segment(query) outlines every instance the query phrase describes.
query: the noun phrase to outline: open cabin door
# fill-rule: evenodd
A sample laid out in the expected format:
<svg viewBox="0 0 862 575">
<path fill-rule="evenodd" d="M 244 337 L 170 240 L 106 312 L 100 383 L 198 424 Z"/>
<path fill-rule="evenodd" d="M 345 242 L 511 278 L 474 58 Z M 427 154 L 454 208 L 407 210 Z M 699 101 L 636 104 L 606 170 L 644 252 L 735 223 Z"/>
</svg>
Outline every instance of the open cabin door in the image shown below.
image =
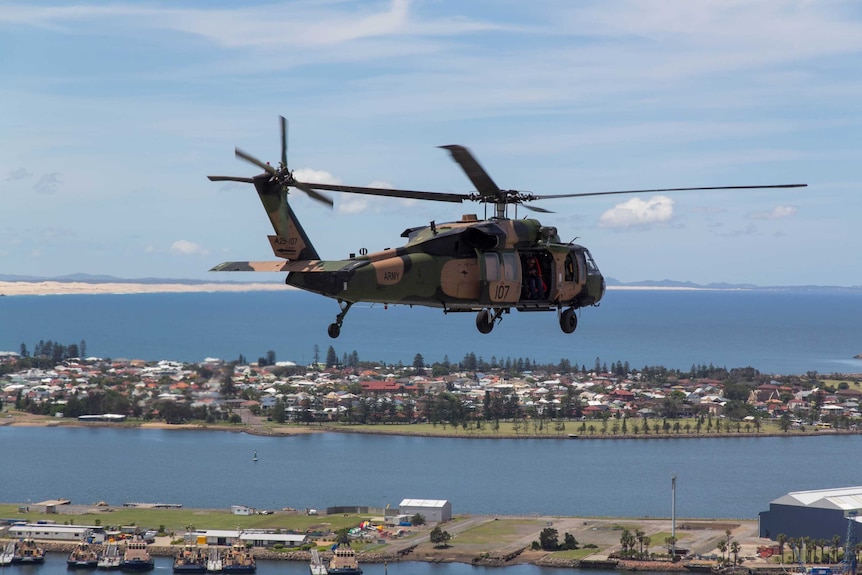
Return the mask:
<svg viewBox="0 0 862 575">
<path fill-rule="evenodd" d="M 517 303 L 520 297 L 522 272 L 520 261 L 517 254 L 512 250 L 504 250 L 491 252 L 479 252 L 480 270 L 480 285 L 479 304 L 497 307 Z"/>
</svg>

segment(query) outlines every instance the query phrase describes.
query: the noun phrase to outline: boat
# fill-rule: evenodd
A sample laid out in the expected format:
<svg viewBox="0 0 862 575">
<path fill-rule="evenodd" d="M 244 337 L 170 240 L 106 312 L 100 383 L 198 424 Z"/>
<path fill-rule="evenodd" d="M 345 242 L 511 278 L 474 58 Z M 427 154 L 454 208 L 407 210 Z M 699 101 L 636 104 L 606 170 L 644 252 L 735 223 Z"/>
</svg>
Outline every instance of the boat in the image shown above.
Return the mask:
<svg viewBox="0 0 862 575">
<path fill-rule="evenodd" d="M 207 559 L 202 551 L 197 545 L 192 543 L 188 540 L 175 559 L 173 565 L 173 573 L 205 573 L 207 569 Z"/>
<path fill-rule="evenodd" d="M 44 550 L 36 544 L 32 537 L 28 537 L 17 542 L 13 551 L 12 564 L 39 564 L 44 562 L 45 557 Z"/>
<path fill-rule="evenodd" d="M 256 569 L 256 563 L 252 553 L 241 540 L 237 537 L 231 547 L 225 551 L 222 561 L 222 570 L 224 573 L 237 574 L 244 574 L 255 573 Z"/>
<path fill-rule="evenodd" d="M 318 549 L 311 549 L 311 556 L 310 571 L 311 575 L 327 575 L 328 571 L 321 558 L 317 550 Z"/>
<path fill-rule="evenodd" d="M 328 575 L 362 575 L 362 570 L 358 564 L 355 551 L 348 545 L 338 545 L 333 550 L 333 556 L 327 569 Z"/>
<path fill-rule="evenodd" d="M 97 552 L 93 546 L 87 541 L 80 541 L 72 551 L 67 559 L 67 567 L 71 569 L 86 568 L 96 568 L 98 565 L 99 557 Z"/>
<path fill-rule="evenodd" d="M 217 573 L 222 572 L 223 568 L 223 563 L 221 554 L 219 548 L 213 547 L 209 549 L 206 565 L 206 572 Z"/>
<path fill-rule="evenodd" d="M 119 567 L 124 570 L 145 571 L 154 569 L 154 561 L 148 550 L 146 541 L 139 537 L 136 537 L 126 543 L 126 549 Z"/>
<path fill-rule="evenodd" d="M 121 558 L 118 545 L 112 541 L 105 544 L 99 557 L 97 564 L 97 568 L 101 570 L 110 570 L 119 569 L 121 562 Z"/>
<path fill-rule="evenodd" d="M 6 566 L 11 564 L 13 559 L 15 548 L 15 541 L 9 541 L 0 552 L 0 566 Z"/>
</svg>

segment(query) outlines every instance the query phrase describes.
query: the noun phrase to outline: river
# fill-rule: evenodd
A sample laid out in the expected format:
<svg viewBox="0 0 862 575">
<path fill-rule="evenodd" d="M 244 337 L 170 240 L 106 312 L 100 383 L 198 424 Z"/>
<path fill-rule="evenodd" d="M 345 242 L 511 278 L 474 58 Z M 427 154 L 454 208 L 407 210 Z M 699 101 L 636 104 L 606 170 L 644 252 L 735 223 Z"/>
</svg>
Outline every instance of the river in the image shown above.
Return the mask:
<svg viewBox="0 0 862 575">
<path fill-rule="evenodd" d="M 403 498 L 449 499 L 456 514 L 670 517 L 671 511 L 671 476 L 677 474 L 676 508 L 678 517 L 754 519 L 773 500 L 790 491 L 859 485 L 862 463 L 855 455 L 862 449 L 862 436 L 704 438 L 692 439 L 461 439 L 320 433 L 281 437 L 266 437 L 220 431 L 203 431 L 62 427 L 45 428 L 0 426 L 4 462 L 0 469 L 3 501 L 24 503 L 64 497 L 85 505 L 102 499 L 115 506 L 130 501 L 178 503 L 193 508 L 226 508 L 237 503 L 262 509 L 317 508 L 340 505 L 397 506 Z"/>
</svg>

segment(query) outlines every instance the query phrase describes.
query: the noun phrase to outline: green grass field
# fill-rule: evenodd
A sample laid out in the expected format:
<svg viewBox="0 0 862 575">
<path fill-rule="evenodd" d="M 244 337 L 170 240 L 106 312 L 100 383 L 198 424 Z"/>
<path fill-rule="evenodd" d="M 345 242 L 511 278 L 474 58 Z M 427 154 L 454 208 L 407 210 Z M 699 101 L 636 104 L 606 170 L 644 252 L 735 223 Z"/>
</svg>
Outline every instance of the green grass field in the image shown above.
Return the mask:
<svg viewBox="0 0 862 575">
<path fill-rule="evenodd" d="M 33 512 L 19 513 L 17 504 L 0 504 L 0 517 L 31 522 L 43 520 L 63 524 L 114 526 L 136 526 L 146 529 L 158 529 L 163 525 L 166 532 L 183 533 L 190 527 L 201 529 L 272 529 L 291 530 L 300 532 L 315 531 L 335 531 L 344 527 L 352 528 L 370 517 L 353 514 L 341 515 L 311 516 L 282 512 L 278 512 L 271 515 L 255 515 L 245 516 L 233 515 L 227 510 L 165 509 L 113 508 L 115 510 L 81 514 L 50 514 Z"/>
<path fill-rule="evenodd" d="M 312 423 L 308 427 L 324 430 L 401 435 L 456 437 L 550 437 L 564 438 L 576 434 L 579 438 L 637 437 L 669 437 L 686 434 L 700 436 L 730 436 L 740 433 L 763 434 L 786 434 L 780 430 L 777 421 L 762 421 L 758 432 L 751 422 L 733 422 L 722 419 L 720 432 L 716 427 L 718 419 L 714 418 L 711 429 L 705 422 L 701 427 L 700 434 L 696 430 L 697 421 L 694 417 L 674 420 L 667 420 L 671 427 L 668 431 L 661 429 L 663 421 L 659 419 L 649 419 L 650 432 L 644 433 L 642 420 L 629 419 L 626 423 L 626 434 L 622 430 L 622 420 L 609 419 L 606 426 L 601 420 L 571 421 L 525 420 L 516 425 L 510 421 L 500 421 L 497 428 L 494 421 L 482 421 L 478 428 L 474 421 L 465 427 L 430 423 L 357 425 L 353 424 L 326 423 L 322 424 Z M 800 429 L 788 430 L 787 435 L 804 434 Z M 292 427 L 306 427 L 302 425 L 287 425 L 279 427 L 287 431 Z M 813 426 L 807 426 L 806 433 L 817 433 Z M 679 430 L 672 428 L 679 422 Z M 655 425 L 660 427 L 659 431 L 655 431 Z"/>
</svg>

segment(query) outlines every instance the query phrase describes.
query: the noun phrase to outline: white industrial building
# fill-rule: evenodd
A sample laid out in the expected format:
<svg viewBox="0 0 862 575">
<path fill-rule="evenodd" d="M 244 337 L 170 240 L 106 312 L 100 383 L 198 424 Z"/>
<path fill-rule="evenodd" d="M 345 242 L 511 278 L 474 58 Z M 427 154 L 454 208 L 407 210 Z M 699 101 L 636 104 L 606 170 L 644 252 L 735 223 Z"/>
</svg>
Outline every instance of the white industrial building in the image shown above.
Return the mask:
<svg viewBox="0 0 862 575">
<path fill-rule="evenodd" d="M 830 540 L 837 535 L 843 540 L 847 531 L 848 518 L 852 517 L 858 523 L 862 522 L 862 486 L 791 492 L 770 502 L 768 510 L 759 513 L 760 536 L 775 540 L 780 533 L 792 538 L 805 537 Z"/>
<path fill-rule="evenodd" d="M 422 515 L 427 522 L 435 523 L 444 522 L 451 520 L 452 514 L 451 503 L 447 500 L 415 499 L 403 499 L 399 506 L 399 514 L 411 516 L 418 514 Z"/>
<path fill-rule="evenodd" d="M 79 526 L 61 525 L 50 523 L 46 524 L 38 523 L 30 523 L 26 524 L 14 524 L 7 529 L 8 537 L 17 539 L 30 538 L 41 540 L 73 541 L 90 540 L 96 543 L 104 542 L 104 528 L 91 526 Z"/>
<path fill-rule="evenodd" d="M 254 547 L 271 547 L 277 544 L 287 547 L 299 547 L 309 542 L 307 534 L 273 533 L 244 531 L 238 534 L 236 530 L 202 530 L 195 533 L 198 542 L 210 545 L 226 546 L 232 545 L 238 536 L 241 541 Z"/>
</svg>

